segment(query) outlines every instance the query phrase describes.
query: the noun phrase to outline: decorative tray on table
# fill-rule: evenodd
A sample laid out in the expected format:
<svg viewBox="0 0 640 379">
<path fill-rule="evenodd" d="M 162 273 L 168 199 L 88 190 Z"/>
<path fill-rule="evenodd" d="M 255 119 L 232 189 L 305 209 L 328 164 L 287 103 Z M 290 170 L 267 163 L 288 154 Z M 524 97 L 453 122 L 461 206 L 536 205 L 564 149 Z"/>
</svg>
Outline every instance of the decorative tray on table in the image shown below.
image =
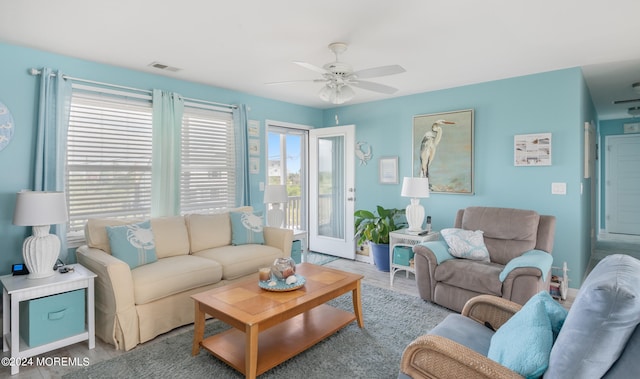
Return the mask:
<svg viewBox="0 0 640 379">
<path fill-rule="evenodd" d="M 270 291 L 279 292 L 292 291 L 300 288 L 305 285 L 306 281 L 304 277 L 300 275 L 296 275 L 297 281 L 291 284 L 286 284 L 285 280 L 275 280 L 273 279 L 269 281 L 259 281 L 259 287 L 265 290 Z M 271 283 L 276 283 L 273 285 L 268 285 Z"/>
</svg>

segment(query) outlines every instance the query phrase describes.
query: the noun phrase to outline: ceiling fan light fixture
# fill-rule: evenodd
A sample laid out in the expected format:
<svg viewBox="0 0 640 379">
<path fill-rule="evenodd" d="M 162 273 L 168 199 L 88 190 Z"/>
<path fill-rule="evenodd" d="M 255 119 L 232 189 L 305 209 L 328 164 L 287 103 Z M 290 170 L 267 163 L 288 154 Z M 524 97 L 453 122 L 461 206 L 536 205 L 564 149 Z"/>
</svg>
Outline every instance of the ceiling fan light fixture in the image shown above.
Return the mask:
<svg viewBox="0 0 640 379">
<path fill-rule="evenodd" d="M 342 104 L 354 98 L 355 93 L 351 87 L 347 85 L 342 84 L 338 85 L 333 83 L 329 83 L 322 87 L 318 94 L 321 100 L 334 104 Z"/>
<path fill-rule="evenodd" d="M 640 82 L 636 82 L 631 85 L 633 90 L 637 93 L 640 93 Z"/>
<path fill-rule="evenodd" d="M 635 106 L 637 107 L 632 107 L 628 108 L 628 112 L 631 116 L 636 117 L 640 116 L 640 106 Z"/>
</svg>

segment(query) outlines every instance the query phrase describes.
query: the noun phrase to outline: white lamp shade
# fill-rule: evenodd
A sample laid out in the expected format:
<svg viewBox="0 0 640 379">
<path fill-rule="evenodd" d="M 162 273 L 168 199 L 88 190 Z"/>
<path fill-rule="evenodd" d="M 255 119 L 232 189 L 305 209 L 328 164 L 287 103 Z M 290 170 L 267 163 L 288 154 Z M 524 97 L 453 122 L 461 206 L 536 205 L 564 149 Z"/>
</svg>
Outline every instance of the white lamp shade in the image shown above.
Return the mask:
<svg viewBox="0 0 640 379">
<path fill-rule="evenodd" d="M 404 177 L 402 189 L 401 196 L 405 197 L 416 198 L 428 198 L 430 194 L 429 189 L 429 185 L 428 178 L 418 177 Z"/>
<path fill-rule="evenodd" d="M 26 226 L 52 225 L 64 223 L 68 220 L 65 192 L 59 192 L 21 191 L 17 193 L 15 210 L 13 220 L 13 225 Z"/>
<path fill-rule="evenodd" d="M 264 198 L 264 204 L 281 203 L 288 203 L 288 196 L 285 185 L 268 185 L 265 187 Z"/>
</svg>

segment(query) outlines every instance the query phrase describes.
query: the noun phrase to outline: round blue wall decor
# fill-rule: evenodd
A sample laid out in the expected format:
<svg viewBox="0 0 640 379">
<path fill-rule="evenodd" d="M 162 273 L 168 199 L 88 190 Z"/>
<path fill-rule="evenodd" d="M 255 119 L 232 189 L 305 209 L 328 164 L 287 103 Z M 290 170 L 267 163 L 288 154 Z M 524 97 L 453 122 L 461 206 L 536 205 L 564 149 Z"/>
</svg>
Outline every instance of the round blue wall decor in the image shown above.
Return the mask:
<svg viewBox="0 0 640 379">
<path fill-rule="evenodd" d="M 14 121 L 12 116 L 10 112 L 6 106 L 0 101 L 0 152 L 8 145 L 11 140 L 13 136 L 14 130 Z"/>
</svg>

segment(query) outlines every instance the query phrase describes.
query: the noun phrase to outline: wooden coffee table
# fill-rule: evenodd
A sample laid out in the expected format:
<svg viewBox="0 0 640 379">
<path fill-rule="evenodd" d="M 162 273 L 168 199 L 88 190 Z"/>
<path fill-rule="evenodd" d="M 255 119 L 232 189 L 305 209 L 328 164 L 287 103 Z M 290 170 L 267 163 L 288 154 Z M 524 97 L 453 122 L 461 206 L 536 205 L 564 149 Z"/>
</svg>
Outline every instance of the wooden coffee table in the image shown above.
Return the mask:
<svg viewBox="0 0 640 379">
<path fill-rule="evenodd" d="M 298 264 L 296 274 L 306 277 L 306 284 L 299 289 L 287 292 L 272 292 L 261 289 L 258 285 L 257 273 L 255 278 L 192 295 L 195 302 L 195 319 L 192 355 L 197 355 L 202 347 L 249 378 L 254 378 L 321 341 L 357 319 L 359 327 L 363 328 L 360 282 L 364 276 L 307 263 Z M 206 313 L 232 326 L 229 330 L 203 339 Z M 331 306 L 324 303 L 350 291 L 352 292 L 354 314 Z"/>
</svg>

